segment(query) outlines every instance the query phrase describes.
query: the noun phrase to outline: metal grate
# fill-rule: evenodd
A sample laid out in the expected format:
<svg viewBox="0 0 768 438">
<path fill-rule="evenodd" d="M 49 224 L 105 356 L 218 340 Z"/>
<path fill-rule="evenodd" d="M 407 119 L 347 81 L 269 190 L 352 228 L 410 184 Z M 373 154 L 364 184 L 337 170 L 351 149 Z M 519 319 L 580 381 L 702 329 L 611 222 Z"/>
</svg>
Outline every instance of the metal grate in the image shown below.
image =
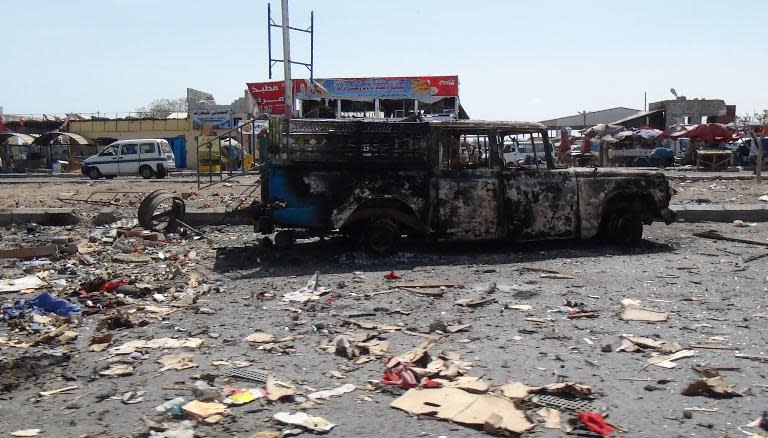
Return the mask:
<svg viewBox="0 0 768 438">
<path fill-rule="evenodd" d="M 266 383 L 268 379 L 269 375 L 267 372 L 260 370 L 236 369 L 229 369 L 231 370 L 226 370 L 219 374 L 219 377 L 224 378 L 229 378 L 253 382 L 260 383 Z"/>
<path fill-rule="evenodd" d="M 572 400 L 557 396 L 548 394 L 538 394 L 529 396 L 526 400 L 538 405 L 553 408 L 559 410 L 581 412 L 583 411 L 598 412 L 605 414 L 608 410 L 605 405 L 586 400 Z"/>
</svg>

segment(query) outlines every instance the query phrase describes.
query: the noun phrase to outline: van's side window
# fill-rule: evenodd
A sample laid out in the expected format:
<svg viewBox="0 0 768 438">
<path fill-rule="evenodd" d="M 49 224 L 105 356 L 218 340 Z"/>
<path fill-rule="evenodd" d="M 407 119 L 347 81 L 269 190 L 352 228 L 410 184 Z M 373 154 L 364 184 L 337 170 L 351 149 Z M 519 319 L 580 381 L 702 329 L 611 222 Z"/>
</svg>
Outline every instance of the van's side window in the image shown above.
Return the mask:
<svg viewBox="0 0 768 438">
<path fill-rule="evenodd" d="M 124 144 L 122 147 L 121 155 L 131 155 L 138 154 L 137 144 Z"/>
<path fill-rule="evenodd" d="M 109 146 L 103 150 L 99 155 L 102 156 L 115 156 L 117 153 L 117 146 Z"/>
<path fill-rule="evenodd" d="M 144 143 L 140 144 L 140 153 L 143 154 L 154 154 L 155 152 L 155 144 L 151 143 Z"/>
</svg>

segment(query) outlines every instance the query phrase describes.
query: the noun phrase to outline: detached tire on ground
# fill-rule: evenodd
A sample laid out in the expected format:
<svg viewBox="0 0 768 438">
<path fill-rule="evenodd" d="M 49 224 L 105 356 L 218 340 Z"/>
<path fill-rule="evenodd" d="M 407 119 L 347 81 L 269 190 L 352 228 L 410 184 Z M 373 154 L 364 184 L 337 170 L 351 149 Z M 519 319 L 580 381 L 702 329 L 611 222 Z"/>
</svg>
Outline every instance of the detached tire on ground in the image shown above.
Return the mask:
<svg viewBox="0 0 768 438">
<path fill-rule="evenodd" d="M 643 227 L 642 219 L 640 214 L 635 212 L 621 211 L 616 211 L 609 216 L 607 223 L 607 236 L 610 241 L 619 244 L 627 246 L 636 246 L 642 241 Z"/>
<path fill-rule="evenodd" d="M 151 179 L 154 175 L 155 174 L 154 170 L 150 167 L 145 165 L 140 168 L 139 171 L 140 176 L 145 179 Z"/>
<path fill-rule="evenodd" d="M 182 198 L 173 196 L 172 194 L 164 190 L 156 190 L 148 195 L 141 203 L 138 210 L 138 220 L 140 225 L 145 229 L 154 231 L 169 232 L 176 232 L 178 225 L 177 220 L 182 220 L 185 214 L 185 204 Z"/>
<path fill-rule="evenodd" d="M 101 173 L 97 167 L 90 167 L 87 172 L 88 177 L 93 180 L 97 180 L 102 176 Z"/>
<path fill-rule="evenodd" d="M 389 219 L 374 219 L 365 226 L 362 231 L 361 236 L 363 246 L 368 253 L 374 255 L 385 255 L 393 253 L 396 249 L 401 239 L 401 231 L 398 225 L 393 221 Z"/>
</svg>

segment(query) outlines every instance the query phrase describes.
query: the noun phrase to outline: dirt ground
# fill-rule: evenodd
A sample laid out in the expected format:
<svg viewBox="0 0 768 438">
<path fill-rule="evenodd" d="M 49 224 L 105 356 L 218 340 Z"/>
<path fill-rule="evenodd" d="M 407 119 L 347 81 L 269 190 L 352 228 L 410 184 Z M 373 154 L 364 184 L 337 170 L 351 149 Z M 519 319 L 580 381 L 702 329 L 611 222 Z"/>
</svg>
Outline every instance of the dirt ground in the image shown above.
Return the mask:
<svg viewBox="0 0 768 438">
<path fill-rule="evenodd" d="M 110 206 L 110 202 L 121 208 L 132 208 L 138 205 L 145 195 L 160 188 L 176 194 L 185 194 L 187 205 L 192 208 L 233 207 L 244 199 L 251 200 L 253 191 L 258 195 L 259 191 L 257 187 L 251 187 L 258 182 L 258 175 L 239 176 L 211 186 L 206 180 L 199 189 L 195 177 L 179 177 L 172 175 L 162 180 L 153 179 L 147 180 L 137 177 L 121 177 L 111 180 L 104 179 L 93 181 L 86 178 L 58 178 L 54 177 L 40 178 L 31 178 L 34 182 L 19 184 L 4 184 L 0 181 L 0 208 L 9 208 L 28 207 L 32 208 L 53 207 L 72 207 L 82 211 L 89 211 L 100 206 Z"/>
<path fill-rule="evenodd" d="M 623 437 L 742 436 L 738 428 L 756 419 L 766 408 L 766 363 L 736 356 L 741 354 L 766 356 L 768 258 L 749 259 L 768 251 L 758 246 L 696 238 L 692 232 L 714 229 L 724 234 L 768 243 L 768 223 L 740 229 L 729 224 L 657 224 L 645 228 L 645 241 L 640 248 L 626 249 L 593 242 L 564 241 L 517 245 L 499 243 L 463 244 L 406 242 L 401 252 L 386 258 L 371 258 L 341 238 L 302 241 L 286 251 L 262 249 L 250 227 L 207 227 L 206 239 L 174 236 L 156 243 L 134 238 L 111 243 L 102 233 L 88 242 L 91 226 L 2 229 L 1 249 L 44 244 L 69 236 L 79 243 L 80 254 L 52 256 L 50 265 L 0 259 L 4 279 L 36 274 L 48 283 L 46 288 L 86 309 L 84 315 L 41 322 L 34 316 L 13 318 L 6 307 L 0 327 L 0 432 L 39 428 L 43 437 L 88 437 L 193 436 L 161 434 L 178 429 L 180 419 L 156 412 L 155 407 L 179 396 L 189 401 L 221 396 L 228 384 L 238 388 L 262 388 L 265 384 L 225 379 L 219 374 L 242 364 L 244 370 L 264 370 L 295 388 L 297 395 L 276 401 L 259 400 L 233 407 L 215 424 L 194 423 L 194 436 L 248 438 L 257 432 L 295 429 L 272 420 L 274 413 L 304 411 L 337 424 L 329 436 L 432 436 L 463 437 L 487 435 L 479 428 L 407 414 L 388 405 L 406 390 L 378 384 L 385 372 L 385 358 L 406 352 L 432 337 L 436 343 L 428 351 L 433 358 L 450 351 L 472 365 L 463 371 L 496 387 L 512 381 L 535 386 L 567 381 L 588 385 Z M 149 192 L 159 183 L 132 179 L 111 182 L 0 186 L 0 199 L 7 204 L 11 195 L 23 206 L 45 205 L 56 197 L 84 197 L 93 190 Z M 647 362 L 657 351 L 630 352 L 616 351 L 627 335 L 678 343 L 696 356 L 678 359 L 674 368 L 664 368 Z M 361 335 L 389 343 L 388 351 L 364 361 L 334 352 L 337 335 Z M 681 390 L 715 372 L 742 397 L 684 396 Z M 164 338 L 203 340 L 197 348 L 136 348 L 132 355 L 114 349 L 129 341 Z M 622 321 L 625 299 L 637 300 L 640 307 L 668 313 L 666 322 Z M 286 294 L 302 288 L 316 271 L 325 295 L 305 303 L 283 301 Z M 681 185 L 701 197 L 729 199 L 749 183 L 731 182 L 737 189 L 705 190 L 706 184 Z M 461 285 L 443 289 L 440 297 L 427 296 L 391 286 L 405 283 Z M 308 402 L 305 395 L 315 390 L 336 388 L 350 382 L 357 389 L 326 401 Z M 185 352 L 188 369 L 161 371 L 160 357 Z M 91 292 L 98 277 L 104 280 L 125 279 L 133 288 Z M 0 293 L 3 305 L 38 296 L 41 290 Z M 244 187 L 214 187 L 220 204 L 234 200 Z M 563 436 L 566 432 L 538 425 L 528 434 L 545 437 Z M 245 338 L 257 332 L 275 336 L 267 343 L 248 343 Z M 196 186 L 179 182 L 166 184 L 177 193 L 196 191 Z M 111 377 L 102 374 L 120 365 L 132 368 L 128 375 Z M 127 263 L 126 255 L 150 255 L 149 262 Z M 571 311 L 593 311 L 594 318 L 568 318 Z M 132 194 L 124 208 L 128 216 L 141 197 Z M 458 306 L 464 300 L 489 300 L 475 307 Z M 539 408 L 523 402 L 532 422 Z M 75 388 L 47 396 L 39 393 L 70 386 Z M 208 392 L 194 388 L 202 380 L 213 386 Z M 575 414 L 562 411 L 562 429 Z M 447 327 L 466 324 L 465 330 L 450 334 Z M 217 197 L 198 197 L 199 207 Z M 385 280 L 391 270 L 403 279 Z"/>
<path fill-rule="evenodd" d="M 732 180 L 728 179 L 705 181 L 688 181 L 675 179 L 670 181 L 671 185 L 677 192 L 672 202 L 678 204 L 694 203 L 701 204 L 754 204 L 767 203 L 759 199 L 760 196 L 768 195 L 768 180 L 760 183 L 750 180 Z"/>
</svg>

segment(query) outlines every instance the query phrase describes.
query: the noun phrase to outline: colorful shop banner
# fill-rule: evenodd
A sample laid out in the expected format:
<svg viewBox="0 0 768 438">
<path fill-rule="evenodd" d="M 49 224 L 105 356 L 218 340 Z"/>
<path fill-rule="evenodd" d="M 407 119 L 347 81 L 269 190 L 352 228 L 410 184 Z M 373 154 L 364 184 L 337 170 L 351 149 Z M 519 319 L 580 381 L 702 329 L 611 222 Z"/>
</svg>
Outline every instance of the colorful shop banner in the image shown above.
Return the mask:
<svg viewBox="0 0 768 438">
<path fill-rule="evenodd" d="M 412 99 L 427 103 L 432 103 L 444 98 L 458 96 L 458 76 L 423 76 L 417 77 L 346 78 L 305 80 L 301 79 L 293 81 L 294 98 L 302 100 L 337 99 L 357 101 L 372 101 L 376 99 Z M 250 93 L 263 112 L 275 114 L 283 114 L 285 110 L 284 100 L 284 81 L 279 81 L 246 84 Z"/>
</svg>

